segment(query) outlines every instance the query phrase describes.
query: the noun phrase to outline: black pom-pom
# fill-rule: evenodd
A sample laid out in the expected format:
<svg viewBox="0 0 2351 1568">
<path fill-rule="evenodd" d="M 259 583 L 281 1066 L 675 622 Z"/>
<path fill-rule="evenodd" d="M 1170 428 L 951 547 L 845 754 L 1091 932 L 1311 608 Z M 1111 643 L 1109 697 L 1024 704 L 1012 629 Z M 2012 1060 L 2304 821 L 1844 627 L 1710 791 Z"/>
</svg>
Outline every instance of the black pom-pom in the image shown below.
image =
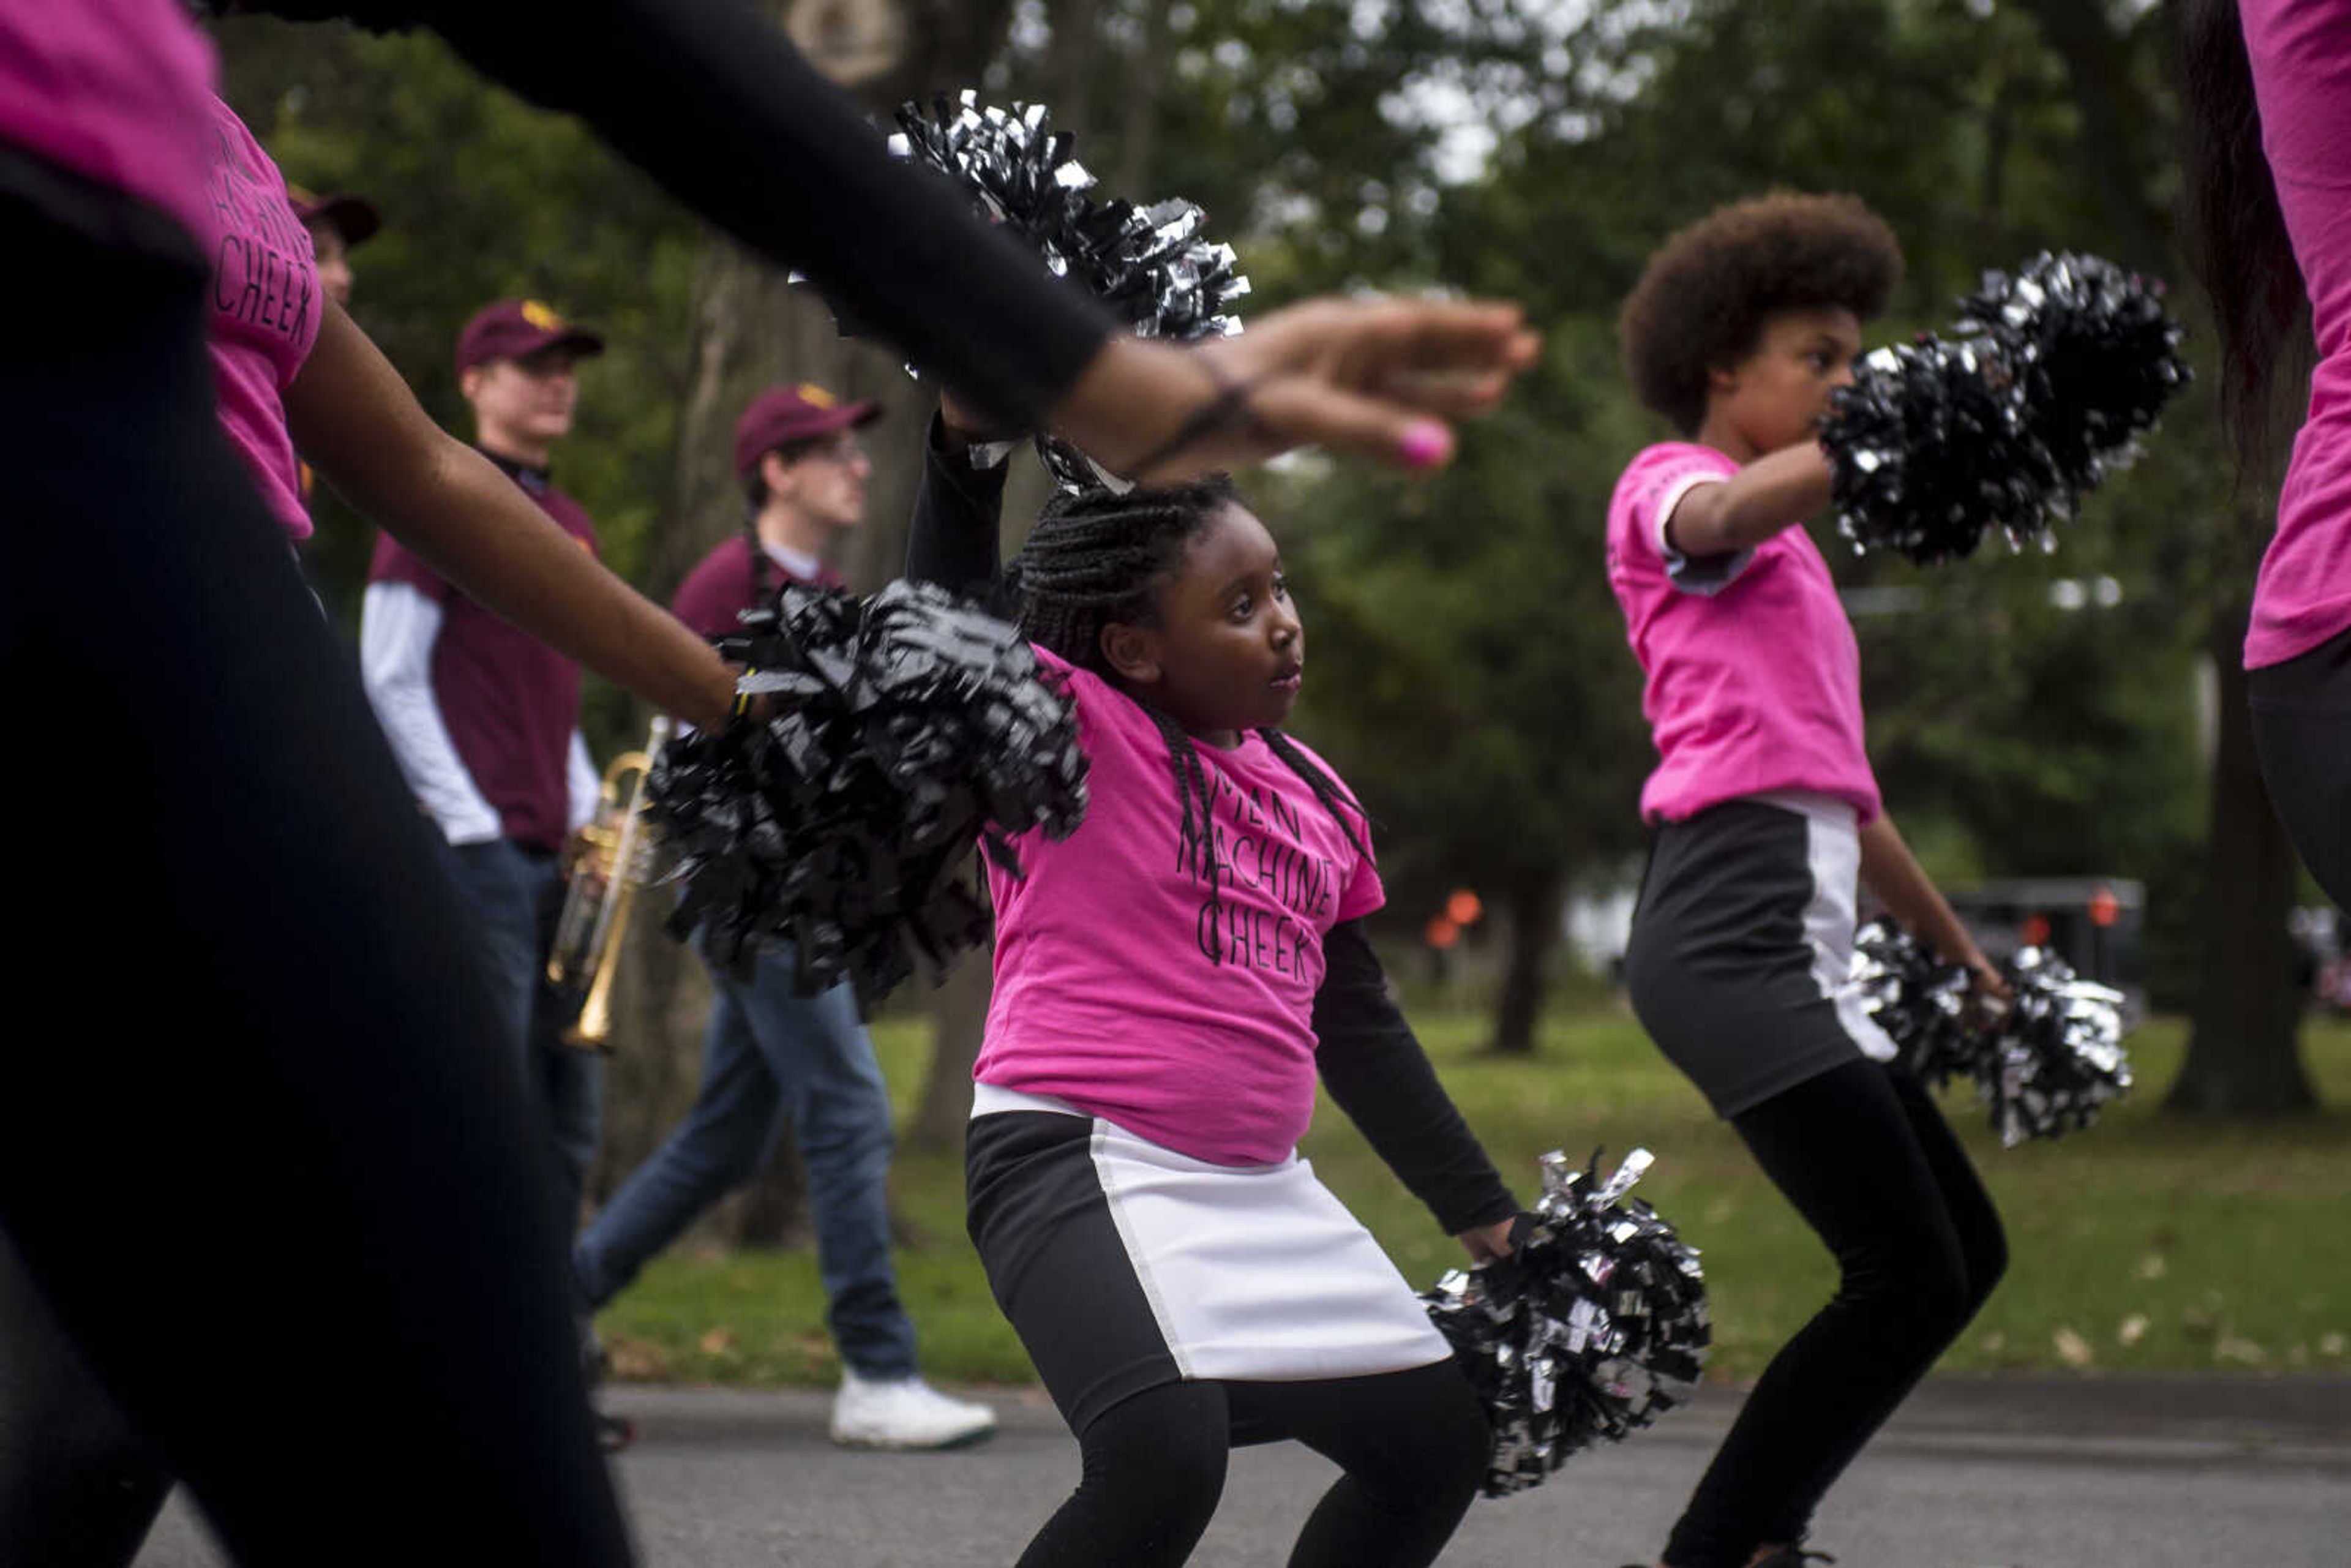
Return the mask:
<svg viewBox="0 0 2351 1568">
<path fill-rule="evenodd" d="M 1230 246 L 1203 238 L 1204 212 L 1180 198 L 1138 208 L 1122 198 L 1098 202 L 1088 194 L 1096 182 L 1074 157 L 1075 135 L 1050 131 L 1050 111 L 1042 105 L 988 106 L 967 91 L 901 105 L 892 152 L 943 172 L 968 192 L 980 211 L 1020 237 L 1051 272 L 1083 288 L 1135 334 L 1183 341 L 1240 331 L 1232 306 L 1250 289 Z M 1063 489 L 1124 486 L 1063 438 L 1045 433 L 1037 440 L 1040 456 Z"/>
<path fill-rule="evenodd" d="M 2001 529 L 2012 548 L 2054 545 L 2052 525 L 2072 517 L 2081 495 L 2136 456 L 2137 439 L 2189 375 L 2177 350 L 2182 329 L 2162 308 L 2161 287 L 2093 256 L 2043 254 L 2011 275 L 1988 272 L 1978 293 L 1964 299 L 1949 335 L 1871 353 L 1856 367 L 1854 386 L 1836 392 L 1821 437 L 1834 466 L 1834 496 L 1842 528 L 1861 550 L 1889 548 L 1924 565 L 1969 555 L 1989 529 Z"/>
<path fill-rule="evenodd" d="M 2094 256 L 2043 253 L 2011 274 L 1988 271 L 1978 293 L 1962 300 L 1956 332 L 1989 334 L 2022 391 L 2030 432 L 2046 451 L 2060 483 L 2052 495 L 2052 510 L 2069 515 L 2080 493 L 2136 458 L 2137 434 L 2154 426 L 2164 405 L 2190 378 L 2178 350 L 2183 329 L 2163 309 L 2161 287 Z"/>
<path fill-rule="evenodd" d="M 1647 1151 L 1635 1148 L 1604 1185 L 1597 1176 L 1597 1159 L 1580 1171 L 1557 1152 L 1542 1156 L 1542 1197 L 1516 1229 L 1511 1257 L 1447 1274 L 1421 1298 L 1484 1402 L 1496 1437 L 1483 1491 L 1495 1498 L 1539 1485 L 1577 1451 L 1598 1440 L 1617 1440 L 1688 1396 L 1698 1377 L 1711 1336 L 1698 1255 L 1646 1203 L 1625 1196 L 1653 1161 Z"/>
<path fill-rule="evenodd" d="M 985 938 L 987 915 L 966 870 L 984 836 L 991 858 L 1018 868 L 1006 836 L 1038 827 L 1057 839 L 1074 831 L 1085 810 L 1086 758 L 1078 744 L 1073 702 L 1050 682 L 1013 628 L 931 584 L 898 581 L 868 601 L 794 583 L 721 648 L 752 669 L 739 684 L 778 705 L 767 723 L 682 737 L 662 750 L 646 789 L 684 890 L 670 929 L 681 938 L 700 926 L 713 959 L 746 970 L 752 945 L 770 937 L 793 944 L 801 990 L 813 995 L 847 978 L 870 1001 L 911 975 L 916 952 L 936 966 Z"/>
<path fill-rule="evenodd" d="M 1833 493 L 1841 528 L 1859 549 L 1893 549 L 1925 566 L 1973 552 L 1988 528 L 2000 528 L 2014 542 L 2037 534 L 2050 476 L 2046 458 L 2030 434 L 2018 390 L 1981 342 L 1949 342 L 1930 337 L 1912 345 L 1875 350 L 1856 364 L 1853 385 L 1836 390 L 1820 439 L 1833 464 Z"/>
</svg>

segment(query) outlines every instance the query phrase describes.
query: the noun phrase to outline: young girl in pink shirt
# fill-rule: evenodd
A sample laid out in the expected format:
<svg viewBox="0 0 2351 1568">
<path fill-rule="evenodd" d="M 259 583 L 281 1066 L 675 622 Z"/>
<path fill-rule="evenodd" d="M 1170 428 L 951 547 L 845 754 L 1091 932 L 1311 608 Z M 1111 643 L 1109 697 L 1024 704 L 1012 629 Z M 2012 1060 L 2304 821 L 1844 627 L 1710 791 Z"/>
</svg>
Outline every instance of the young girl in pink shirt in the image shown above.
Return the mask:
<svg viewBox="0 0 2351 1568">
<path fill-rule="evenodd" d="M 994 987 L 967 1143 L 968 1225 L 996 1294 L 1082 1448 L 1083 1480 L 1019 1559 L 1024 1568 L 1146 1568 L 1186 1562 L 1216 1508 L 1231 1446 L 1294 1437 L 1329 1457 L 1345 1472 L 1312 1511 L 1290 1562 L 1297 1568 L 1402 1568 L 1434 1562 L 1476 1491 L 1492 1448 L 1484 1413 L 1409 1285 L 1296 1152 L 1320 1079 L 1416 1195 L 1479 1259 L 1503 1250 L 1517 1206 L 1446 1094 L 1386 989 L 1361 920 L 1384 901 L 1364 812 L 1324 763 L 1280 730 L 1303 680 L 1305 641 L 1273 538 L 1227 484 L 1058 497 L 1011 567 L 1021 628 L 1074 697 L 1091 768 L 1088 818 L 1067 841 L 1019 840 L 1021 875 L 990 870 L 998 918 Z M 946 421 L 935 429 L 910 550 L 909 575 L 967 589 L 993 577 L 1003 469 L 975 465 L 967 437 Z"/>
<path fill-rule="evenodd" d="M 1632 999 L 1645 1028 L 1747 1143 L 1761 1166 L 1837 1257 L 1844 1275 L 1836 1296 L 1774 1356 L 1665 1547 L 1667 1568 L 1797 1568 L 1812 1511 L 1826 1490 L 1986 1298 L 2005 1265 L 2001 1227 L 1966 1156 L 1924 1090 L 1844 987 L 1859 880 L 1917 936 L 1997 993 L 2001 980 L 1886 818 L 1863 743 L 1857 644 L 1821 554 L 1802 525 L 1830 504 L 1832 473 L 1813 432 L 1860 348 L 1861 322 L 1881 311 L 1902 270 L 1895 237 L 1857 199 L 1781 193 L 1729 206 L 1675 235 L 1652 256 L 1619 321 L 1625 362 L 1639 396 L 1685 436 L 1638 453 L 1616 486 L 1607 520 L 1607 569 L 1646 678 L 1645 706 L 1660 758 L 1640 801 L 1655 836 L 1625 961 Z"/>
</svg>

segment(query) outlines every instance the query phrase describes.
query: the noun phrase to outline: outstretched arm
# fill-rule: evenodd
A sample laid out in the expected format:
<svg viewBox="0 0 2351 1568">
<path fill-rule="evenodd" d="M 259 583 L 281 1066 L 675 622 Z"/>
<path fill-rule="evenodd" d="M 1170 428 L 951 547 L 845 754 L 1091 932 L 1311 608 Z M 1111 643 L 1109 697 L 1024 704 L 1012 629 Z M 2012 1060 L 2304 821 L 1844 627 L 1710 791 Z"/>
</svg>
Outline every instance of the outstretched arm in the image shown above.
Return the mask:
<svg viewBox="0 0 2351 1568">
<path fill-rule="evenodd" d="M 1311 442 L 1408 466 L 1433 467 L 1451 455 L 1447 418 L 1490 405 L 1539 348 L 1513 307 L 1441 301 L 1309 300 L 1253 322 L 1249 333 L 1187 350 L 1113 332 L 1109 314 L 981 219 L 943 178 L 896 162 L 847 96 L 810 68 L 773 24 L 742 0 L 239 0 L 246 7 L 300 18 L 348 17 L 371 27 L 432 26 L 485 72 L 539 103 L 577 114 L 694 210 L 776 261 L 805 271 L 835 305 L 1001 420 L 1059 427 L 1113 469 L 1142 480 L 1163 480 L 1252 463 Z M 1237 408 L 1221 402 L 1228 388 L 1245 393 Z"/>
<path fill-rule="evenodd" d="M 2010 989 L 1997 968 L 1982 952 L 1959 918 L 1915 859 L 1889 817 L 1882 811 L 1859 830 L 1860 879 L 1899 924 L 1947 962 L 1966 966 L 1978 990 L 2004 1001 Z"/>
<path fill-rule="evenodd" d="M 340 308 L 328 300 L 317 345 L 284 398 L 288 425 L 299 450 L 342 497 L 464 591 L 544 643 L 665 711 L 705 728 L 724 726 L 733 704 L 734 676 L 708 643 L 624 583 L 554 524 L 486 459 L 435 425 L 390 364 Z"/>
<path fill-rule="evenodd" d="M 1384 975 L 1358 920 L 1337 924 L 1323 942 L 1327 970 L 1312 1006 L 1319 1069 L 1329 1092 L 1383 1158 L 1449 1233 L 1461 1237 L 1476 1257 L 1507 1252 L 1501 1240 L 1520 1207 L 1446 1092 L 1411 1028 L 1387 993 Z"/>
<path fill-rule="evenodd" d="M 1723 482 L 1694 486 L 1682 497 L 1666 524 L 1666 539 L 1672 549 L 1687 557 L 1704 557 L 1752 549 L 1778 533 L 1822 511 L 1832 500 L 1832 469 L 1818 442 L 1809 440 L 1757 459 Z"/>
</svg>

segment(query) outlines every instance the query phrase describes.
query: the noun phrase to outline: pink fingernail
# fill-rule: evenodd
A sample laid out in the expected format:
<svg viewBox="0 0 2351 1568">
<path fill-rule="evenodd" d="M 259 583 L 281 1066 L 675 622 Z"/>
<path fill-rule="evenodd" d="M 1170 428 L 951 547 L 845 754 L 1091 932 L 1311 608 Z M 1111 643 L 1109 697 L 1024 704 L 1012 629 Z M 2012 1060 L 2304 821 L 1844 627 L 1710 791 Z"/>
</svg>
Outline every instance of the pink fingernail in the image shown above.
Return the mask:
<svg viewBox="0 0 2351 1568">
<path fill-rule="evenodd" d="M 1451 454 L 1453 443 L 1450 432 L 1444 423 L 1432 420 L 1422 420 L 1415 423 L 1406 429 L 1399 442 L 1398 452 L 1405 465 L 1414 468 L 1429 468 L 1443 463 Z"/>
</svg>

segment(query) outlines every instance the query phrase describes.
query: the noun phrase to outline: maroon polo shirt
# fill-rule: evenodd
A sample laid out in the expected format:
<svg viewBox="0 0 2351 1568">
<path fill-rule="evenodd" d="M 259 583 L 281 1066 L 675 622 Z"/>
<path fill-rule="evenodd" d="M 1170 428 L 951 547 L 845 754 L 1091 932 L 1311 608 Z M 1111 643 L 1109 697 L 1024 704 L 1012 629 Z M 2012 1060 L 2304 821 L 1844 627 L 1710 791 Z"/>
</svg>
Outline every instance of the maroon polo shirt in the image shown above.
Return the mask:
<svg viewBox="0 0 2351 1568">
<path fill-rule="evenodd" d="M 392 538 L 379 536 L 369 580 L 409 584 L 443 607 L 444 622 L 432 657 L 434 696 L 455 749 L 485 799 L 499 814 L 505 835 L 523 844 L 552 852 L 561 849 L 569 830 L 569 744 L 579 721 L 580 674 L 573 663 L 467 597 Z M 592 522 L 580 504 L 551 486 L 545 473 L 486 454 L 591 556 L 598 544 Z"/>
<path fill-rule="evenodd" d="M 747 535 L 737 533 L 709 552 L 686 577 L 674 597 L 672 612 L 690 629 L 710 639 L 740 631 L 739 612 L 759 606 L 764 600 L 755 584 L 751 547 Z M 763 562 L 760 578 L 768 598 L 786 581 L 808 581 L 821 589 L 843 589 L 845 580 L 828 568 L 820 568 L 813 579 L 801 579 L 768 556 Z"/>
</svg>

